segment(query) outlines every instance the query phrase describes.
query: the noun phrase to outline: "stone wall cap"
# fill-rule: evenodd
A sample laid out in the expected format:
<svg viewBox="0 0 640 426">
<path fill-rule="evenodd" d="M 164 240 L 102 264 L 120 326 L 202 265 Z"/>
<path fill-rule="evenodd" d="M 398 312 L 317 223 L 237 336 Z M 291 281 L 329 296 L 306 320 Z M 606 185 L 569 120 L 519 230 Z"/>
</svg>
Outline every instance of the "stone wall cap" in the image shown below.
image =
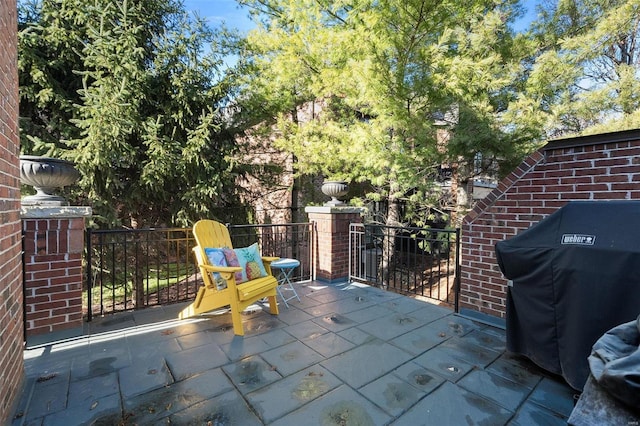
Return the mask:
<svg viewBox="0 0 640 426">
<path fill-rule="evenodd" d="M 347 206 L 309 206 L 305 207 L 305 213 L 313 213 L 336 214 L 351 214 L 355 213 L 362 214 L 367 210 L 363 207 Z"/>
<path fill-rule="evenodd" d="M 628 130 L 617 131 L 608 133 L 601 133 L 590 135 L 583 135 L 559 139 L 549 140 L 547 144 L 541 148 L 545 151 L 566 148 L 571 148 L 583 146 L 588 146 L 600 144 L 627 142 L 635 141 L 640 139 L 640 129 L 632 129 Z"/>
<path fill-rule="evenodd" d="M 92 208 L 88 206 L 21 206 L 21 219 L 44 219 L 53 218 L 51 219 L 66 218 L 89 217 L 92 215 Z"/>
</svg>

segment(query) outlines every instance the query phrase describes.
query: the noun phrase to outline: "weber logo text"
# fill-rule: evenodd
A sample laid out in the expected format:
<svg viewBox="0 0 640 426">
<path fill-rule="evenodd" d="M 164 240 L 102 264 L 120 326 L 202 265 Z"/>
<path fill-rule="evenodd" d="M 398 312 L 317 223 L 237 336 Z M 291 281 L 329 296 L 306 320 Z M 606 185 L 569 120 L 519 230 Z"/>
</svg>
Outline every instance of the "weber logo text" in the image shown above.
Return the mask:
<svg viewBox="0 0 640 426">
<path fill-rule="evenodd" d="M 561 244 L 566 245 L 594 245 L 596 237 L 594 235 L 574 234 L 563 234 L 562 237 Z"/>
</svg>

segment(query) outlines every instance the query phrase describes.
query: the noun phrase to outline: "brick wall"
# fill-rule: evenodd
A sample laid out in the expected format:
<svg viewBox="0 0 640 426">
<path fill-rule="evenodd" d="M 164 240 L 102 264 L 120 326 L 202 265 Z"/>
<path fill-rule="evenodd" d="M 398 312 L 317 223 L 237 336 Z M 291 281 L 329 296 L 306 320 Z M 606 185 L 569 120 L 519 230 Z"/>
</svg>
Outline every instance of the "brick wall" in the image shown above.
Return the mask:
<svg viewBox="0 0 640 426">
<path fill-rule="evenodd" d="M 349 228 L 351 223 L 358 223 L 362 221 L 360 209 L 351 207 L 306 207 L 306 211 L 310 222 L 314 223 L 316 239 L 314 250 L 315 255 L 314 264 L 316 279 L 328 282 L 336 282 L 348 279 L 349 269 Z"/>
<path fill-rule="evenodd" d="M 85 226 L 83 217 L 73 217 L 75 218 L 23 219 L 25 261 L 25 312 L 27 327 L 27 337 L 64 331 L 64 330 L 81 332 L 83 324 L 82 311 L 82 262 Z"/>
<path fill-rule="evenodd" d="M 16 1 L 0 0 L 0 424 L 8 424 L 10 415 L 22 389 L 23 374 L 23 353 L 22 286 L 20 200 L 19 171 L 18 103 L 16 13 Z"/>
<path fill-rule="evenodd" d="M 494 247 L 497 242 L 509 238 L 530 227 L 571 200 L 609 200 L 640 199 L 640 130 L 635 130 L 552 141 L 530 156 L 513 172 L 507 177 L 462 220 L 462 246 L 460 309 L 469 313 L 504 318 L 506 309 L 506 282 L 496 262 Z"/>
</svg>

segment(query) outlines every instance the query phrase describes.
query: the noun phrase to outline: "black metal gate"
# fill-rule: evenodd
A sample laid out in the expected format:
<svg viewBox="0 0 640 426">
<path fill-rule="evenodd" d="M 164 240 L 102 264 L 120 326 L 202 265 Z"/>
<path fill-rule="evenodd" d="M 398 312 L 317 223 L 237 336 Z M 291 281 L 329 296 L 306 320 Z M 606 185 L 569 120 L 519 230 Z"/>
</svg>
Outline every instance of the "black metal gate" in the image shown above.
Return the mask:
<svg viewBox="0 0 640 426">
<path fill-rule="evenodd" d="M 447 229 L 387 226 L 376 224 L 351 224 L 350 229 L 349 280 L 363 282 L 403 294 L 419 296 L 443 302 L 452 306 L 458 311 L 458 303 L 460 272 L 460 229 Z"/>
</svg>

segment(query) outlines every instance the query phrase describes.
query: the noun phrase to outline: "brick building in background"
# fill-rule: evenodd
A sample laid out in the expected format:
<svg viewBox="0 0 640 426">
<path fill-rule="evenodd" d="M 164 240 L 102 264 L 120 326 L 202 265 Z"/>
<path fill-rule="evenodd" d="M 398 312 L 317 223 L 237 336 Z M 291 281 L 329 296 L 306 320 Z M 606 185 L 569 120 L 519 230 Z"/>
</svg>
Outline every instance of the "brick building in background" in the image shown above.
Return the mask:
<svg viewBox="0 0 640 426">
<path fill-rule="evenodd" d="M 497 242 L 512 237 L 535 224 L 570 201 L 640 200 L 640 129 L 605 134 L 554 140 L 524 160 L 518 168 L 499 183 L 498 187 L 485 198 L 479 201 L 462 222 L 462 246 L 460 307 L 463 314 L 495 323 L 503 323 L 505 318 L 507 281 L 503 276 L 497 264 L 494 247 Z M 615 218 L 602 218 L 602 220 L 615 220 Z"/>
<path fill-rule="evenodd" d="M 11 0 L 0 0 L 0 424 L 7 424 L 16 402 L 21 393 L 24 374 L 23 355 L 23 308 L 21 246 L 21 231 L 20 202 L 18 109 L 19 105 L 17 59 L 17 19 L 16 2 Z"/>
</svg>

